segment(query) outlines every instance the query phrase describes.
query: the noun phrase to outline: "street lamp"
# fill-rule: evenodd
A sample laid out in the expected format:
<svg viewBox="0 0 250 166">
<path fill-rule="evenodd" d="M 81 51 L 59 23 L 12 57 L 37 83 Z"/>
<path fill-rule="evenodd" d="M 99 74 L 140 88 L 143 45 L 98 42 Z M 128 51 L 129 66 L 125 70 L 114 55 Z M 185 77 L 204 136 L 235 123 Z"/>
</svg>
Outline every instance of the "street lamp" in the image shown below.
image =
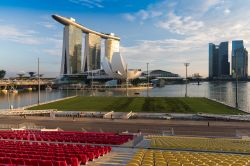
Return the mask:
<svg viewBox="0 0 250 166">
<path fill-rule="evenodd" d="M 89 65 L 88 75 L 90 76 L 91 73 L 91 86 L 90 84 L 91 88 L 91 96 L 93 96 L 93 70 L 95 66 L 92 64 Z M 91 68 L 91 72 L 90 74 L 90 70 Z"/>
<path fill-rule="evenodd" d="M 38 106 L 40 103 L 40 62 L 38 57 Z"/>
<path fill-rule="evenodd" d="M 243 51 L 241 50 L 243 49 L 239 48 L 235 50 L 235 54 L 236 52 L 235 57 L 235 72 L 236 82 L 236 86 L 235 91 L 236 89 L 235 94 L 235 108 L 238 108 L 238 58 L 239 52 Z"/>
<path fill-rule="evenodd" d="M 186 82 L 185 93 L 185 97 L 187 97 L 187 67 L 191 64 L 189 63 L 184 63 L 184 65 L 186 69 Z"/>
<path fill-rule="evenodd" d="M 128 96 L 128 64 L 126 64 L 126 96 Z"/>
</svg>

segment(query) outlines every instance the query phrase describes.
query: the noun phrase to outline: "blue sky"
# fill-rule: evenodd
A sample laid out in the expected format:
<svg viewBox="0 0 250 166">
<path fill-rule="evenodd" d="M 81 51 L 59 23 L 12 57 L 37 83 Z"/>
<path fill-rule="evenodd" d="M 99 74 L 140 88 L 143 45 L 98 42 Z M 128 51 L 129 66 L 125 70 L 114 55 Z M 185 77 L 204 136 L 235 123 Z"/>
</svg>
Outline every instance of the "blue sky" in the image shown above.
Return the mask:
<svg viewBox="0 0 250 166">
<path fill-rule="evenodd" d="M 48 77 L 59 75 L 61 56 L 63 30 L 63 26 L 58 23 L 51 18 L 51 14 L 58 14 L 67 17 L 73 17 L 80 23 L 95 30 L 108 33 L 112 32 L 121 37 L 121 53 L 129 65 L 129 68 L 137 68 L 146 69 L 146 63 L 150 62 L 150 69 L 161 69 L 184 75 L 185 70 L 183 62 L 191 62 L 189 69 L 190 74 L 199 73 L 204 76 L 208 76 L 208 43 L 211 42 L 218 44 L 223 41 L 229 41 L 239 39 L 243 39 L 246 48 L 249 49 L 250 29 L 250 0 L 145 0 L 38 0 L 0 0 L 0 69 L 6 69 L 9 77 L 21 72 L 35 71 L 37 58 L 40 58 L 42 72 Z"/>
</svg>

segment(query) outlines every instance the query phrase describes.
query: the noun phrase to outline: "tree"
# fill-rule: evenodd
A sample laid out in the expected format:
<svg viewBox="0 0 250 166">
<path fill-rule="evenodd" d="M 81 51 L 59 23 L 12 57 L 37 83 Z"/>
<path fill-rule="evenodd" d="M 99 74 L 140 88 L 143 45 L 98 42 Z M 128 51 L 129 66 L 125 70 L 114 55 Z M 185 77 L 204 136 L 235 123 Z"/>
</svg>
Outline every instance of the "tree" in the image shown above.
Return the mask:
<svg viewBox="0 0 250 166">
<path fill-rule="evenodd" d="M 16 74 L 20 77 L 18 78 L 21 79 L 23 78 L 25 74 L 24 73 L 23 73 Z"/>
<path fill-rule="evenodd" d="M 33 78 L 36 72 L 28 72 L 28 73 L 30 76 L 30 78 Z"/>
<path fill-rule="evenodd" d="M 5 77 L 6 73 L 6 71 L 4 70 L 0 70 L 0 79 L 3 79 Z"/>
</svg>

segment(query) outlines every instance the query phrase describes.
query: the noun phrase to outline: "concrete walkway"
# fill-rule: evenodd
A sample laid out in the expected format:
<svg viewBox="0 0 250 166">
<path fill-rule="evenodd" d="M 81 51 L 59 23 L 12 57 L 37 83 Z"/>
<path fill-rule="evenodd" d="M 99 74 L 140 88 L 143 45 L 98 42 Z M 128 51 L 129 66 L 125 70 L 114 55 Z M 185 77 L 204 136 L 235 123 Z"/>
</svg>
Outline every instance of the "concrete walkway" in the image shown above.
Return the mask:
<svg viewBox="0 0 250 166">
<path fill-rule="evenodd" d="M 137 150 L 138 149 L 122 148 L 113 148 L 111 152 L 108 154 L 100 158 L 88 163 L 87 166 L 125 166 L 135 153 Z"/>
</svg>

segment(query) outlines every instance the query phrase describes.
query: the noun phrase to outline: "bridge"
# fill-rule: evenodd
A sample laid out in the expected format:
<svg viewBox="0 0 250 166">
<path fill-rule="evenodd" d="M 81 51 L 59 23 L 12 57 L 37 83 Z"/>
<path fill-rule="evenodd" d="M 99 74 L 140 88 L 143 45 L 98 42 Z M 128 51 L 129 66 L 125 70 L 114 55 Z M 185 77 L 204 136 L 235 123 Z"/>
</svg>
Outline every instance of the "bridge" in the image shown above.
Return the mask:
<svg viewBox="0 0 250 166">
<path fill-rule="evenodd" d="M 0 80 L 0 90 L 5 89 L 10 89 L 12 88 L 17 89 L 30 88 L 35 89 L 33 88 L 37 89 L 39 84 L 37 79 L 33 80 Z M 40 79 L 40 85 L 42 89 L 47 87 L 48 86 L 52 85 L 52 82 L 50 80 L 44 79 Z"/>
</svg>

